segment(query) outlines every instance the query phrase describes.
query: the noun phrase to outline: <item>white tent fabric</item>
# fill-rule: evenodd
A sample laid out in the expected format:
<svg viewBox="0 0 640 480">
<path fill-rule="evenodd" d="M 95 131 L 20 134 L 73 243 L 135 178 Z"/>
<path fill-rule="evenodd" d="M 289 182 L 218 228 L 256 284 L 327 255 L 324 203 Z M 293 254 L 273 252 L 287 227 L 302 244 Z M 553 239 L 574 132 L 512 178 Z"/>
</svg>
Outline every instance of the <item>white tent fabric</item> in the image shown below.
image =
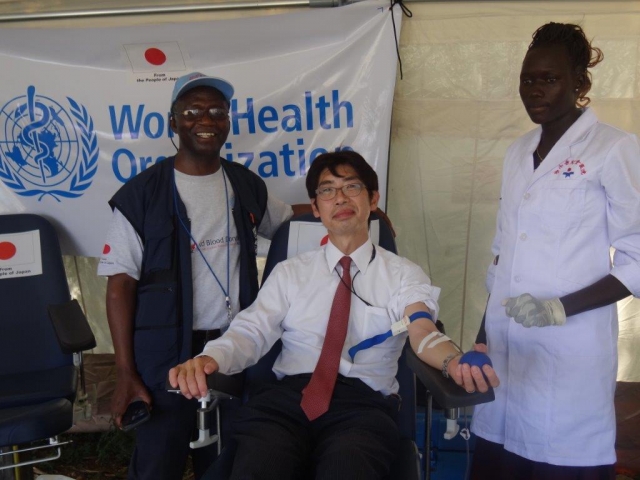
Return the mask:
<svg viewBox="0 0 640 480">
<path fill-rule="evenodd" d="M 534 127 L 522 107 L 518 94 L 519 70 L 532 33 L 541 25 L 550 21 L 578 23 L 604 52 L 606 60 L 593 70 L 592 107 L 601 120 L 640 135 L 640 82 L 639 78 L 640 2 L 612 2 L 469 2 L 409 4 L 415 16 L 403 24 L 401 48 L 405 78 L 396 85 L 389 179 L 389 213 L 396 225 L 400 252 L 420 264 L 430 275 L 434 284 L 442 287 L 441 316 L 449 334 L 467 348 L 472 344 L 482 317 L 487 296 L 484 284 L 485 271 L 492 258 L 489 249 L 494 232 L 503 156 L 508 145 L 519 136 Z M 640 312 L 640 299 L 621 301 L 619 380 L 640 381 Z"/>
<path fill-rule="evenodd" d="M 533 30 L 549 21 L 579 23 L 605 54 L 605 61 L 593 70 L 592 106 L 601 120 L 640 135 L 640 1 L 578 2 L 479 2 L 408 3 L 414 15 L 402 23 L 401 50 L 404 79 L 397 82 L 392 127 L 388 209 L 397 233 L 400 253 L 421 265 L 431 276 L 433 283 L 441 287 L 441 317 L 450 336 L 467 348 L 473 343 L 486 302 L 485 270 L 492 258 L 489 249 L 494 230 L 503 154 L 513 140 L 533 127 L 520 103 L 517 86 L 520 66 Z M 95 352 L 112 351 L 104 309 L 105 280 L 95 276 L 95 259 L 68 257 L 66 263 L 74 295 L 81 300 L 96 330 L 99 345 Z M 620 303 L 619 380 L 640 382 L 640 300 L 628 299 Z M 196 15 L 127 17 L 25 23 L 20 26 L 110 25 L 186 21 L 272 13 L 251 11 L 237 11 Z"/>
</svg>

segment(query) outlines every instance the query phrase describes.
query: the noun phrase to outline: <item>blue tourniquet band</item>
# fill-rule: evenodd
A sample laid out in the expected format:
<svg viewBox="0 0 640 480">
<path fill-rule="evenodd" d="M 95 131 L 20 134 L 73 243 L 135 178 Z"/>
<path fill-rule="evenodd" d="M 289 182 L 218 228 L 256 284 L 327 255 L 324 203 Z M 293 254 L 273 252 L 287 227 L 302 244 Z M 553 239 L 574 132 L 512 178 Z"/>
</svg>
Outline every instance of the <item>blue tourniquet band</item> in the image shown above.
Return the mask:
<svg viewBox="0 0 640 480">
<path fill-rule="evenodd" d="M 389 331 L 372 337 L 363 341 L 352 347 L 348 351 L 352 361 L 354 360 L 355 356 L 359 351 L 367 349 L 380 344 L 394 335 L 392 328 Z M 428 312 L 422 311 L 418 311 L 408 317 L 410 323 L 421 318 L 426 318 L 433 321 L 433 317 Z M 399 333 L 406 331 L 406 327 L 397 332 Z M 396 323 L 402 323 L 402 319 L 401 321 Z"/>
</svg>

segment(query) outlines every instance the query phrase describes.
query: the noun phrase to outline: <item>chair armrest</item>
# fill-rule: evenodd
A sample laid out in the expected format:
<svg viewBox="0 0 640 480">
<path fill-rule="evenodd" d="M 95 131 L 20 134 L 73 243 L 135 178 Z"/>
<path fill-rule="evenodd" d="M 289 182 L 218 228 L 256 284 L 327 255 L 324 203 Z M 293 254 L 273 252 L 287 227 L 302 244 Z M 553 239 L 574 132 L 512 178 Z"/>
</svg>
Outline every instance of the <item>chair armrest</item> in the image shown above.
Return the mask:
<svg viewBox="0 0 640 480">
<path fill-rule="evenodd" d="M 409 367 L 420 381 L 429 391 L 438 404 L 445 409 L 462 408 L 493 401 L 495 397 L 492 387 L 485 393 L 478 392 L 468 393 L 451 379 L 444 378 L 441 371 L 426 364 L 420 360 L 413 350 L 407 344 L 406 351 L 406 361 Z"/>
<path fill-rule="evenodd" d="M 59 344 L 63 353 L 70 354 L 92 349 L 96 346 L 96 341 L 91 329 L 83 312 L 78 302 L 74 299 L 62 304 L 50 305 L 47 308 Z"/>
<path fill-rule="evenodd" d="M 220 392 L 224 395 L 238 398 L 242 398 L 244 385 L 243 376 L 240 377 L 236 375 L 224 375 L 217 372 L 207 376 L 207 385 L 210 391 Z"/>
<path fill-rule="evenodd" d="M 221 400 L 233 398 L 242 398 L 244 385 L 243 378 L 236 375 L 226 375 L 216 372 L 207 376 L 207 386 L 212 400 L 217 398 Z M 180 393 L 180 390 L 171 386 L 171 385 L 167 376 L 165 383 L 165 390 L 174 393 Z"/>
</svg>

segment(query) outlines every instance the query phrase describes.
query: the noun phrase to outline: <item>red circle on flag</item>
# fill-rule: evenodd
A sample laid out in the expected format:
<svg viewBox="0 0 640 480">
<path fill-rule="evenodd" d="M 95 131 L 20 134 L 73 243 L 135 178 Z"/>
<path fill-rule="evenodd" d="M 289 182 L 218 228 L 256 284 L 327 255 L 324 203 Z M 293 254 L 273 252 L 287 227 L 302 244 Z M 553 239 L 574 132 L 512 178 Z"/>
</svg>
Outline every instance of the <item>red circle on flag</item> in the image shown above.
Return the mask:
<svg viewBox="0 0 640 480">
<path fill-rule="evenodd" d="M 157 48 L 148 48 L 144 54 L 145 58 L 150 64 L 158 66 L 164 64 L 167 58 L 164 52 Z"/>
<path fill-rule="evenodd" d="M 111 250 L 111 249 L 110 245 L 106 244 L 105 243 L 103 250 L 103 254 L 108 254 Z"/>
<path fill-rule="evenodd" d="M 329 239 L 329 235 L 326 235 L 321 239 L 320 244 L 322 246 L 323 246 L 327 244 Z"/>
<path fill-rule="evenodd" d="M 10 242 L 0 242 L 0 260 L 7 260 L 13 257 L 15 254 L 17 250 L 14 244 Z"/>
</svg>

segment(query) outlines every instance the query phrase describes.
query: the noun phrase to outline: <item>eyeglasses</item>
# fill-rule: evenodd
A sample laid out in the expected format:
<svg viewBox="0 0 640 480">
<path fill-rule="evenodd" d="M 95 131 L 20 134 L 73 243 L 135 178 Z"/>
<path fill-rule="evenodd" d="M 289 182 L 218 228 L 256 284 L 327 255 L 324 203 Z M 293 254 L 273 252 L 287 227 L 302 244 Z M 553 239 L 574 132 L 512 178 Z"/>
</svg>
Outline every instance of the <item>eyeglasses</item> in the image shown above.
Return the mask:
<svg viewBox="0 0 640 480">
<path fill-rule="evenodd" d="M 344 195 L 348 197 L 354 197 L 358 196 L 365 187 L 360 183 L 349 183 L 351 184 L 346 184 L 339 188 L 333 187 L 323 187 L 316 190 L 317 196 L 322 200 L 330 200 L 336 197 L 338 190 L 341 190 Z"/>
<path fill-rule="evenodd" d="M 175 112 L 182 116 L 185 120 L 189 121 L 193 121 L 202 119 L 206 113 L 211 120 L 221 122 L 229 119 L 229 112 L 225 109 L 215 107 L 206 110 L 197 108 L 187 109 L 181 112 Z"/>
</svg>

